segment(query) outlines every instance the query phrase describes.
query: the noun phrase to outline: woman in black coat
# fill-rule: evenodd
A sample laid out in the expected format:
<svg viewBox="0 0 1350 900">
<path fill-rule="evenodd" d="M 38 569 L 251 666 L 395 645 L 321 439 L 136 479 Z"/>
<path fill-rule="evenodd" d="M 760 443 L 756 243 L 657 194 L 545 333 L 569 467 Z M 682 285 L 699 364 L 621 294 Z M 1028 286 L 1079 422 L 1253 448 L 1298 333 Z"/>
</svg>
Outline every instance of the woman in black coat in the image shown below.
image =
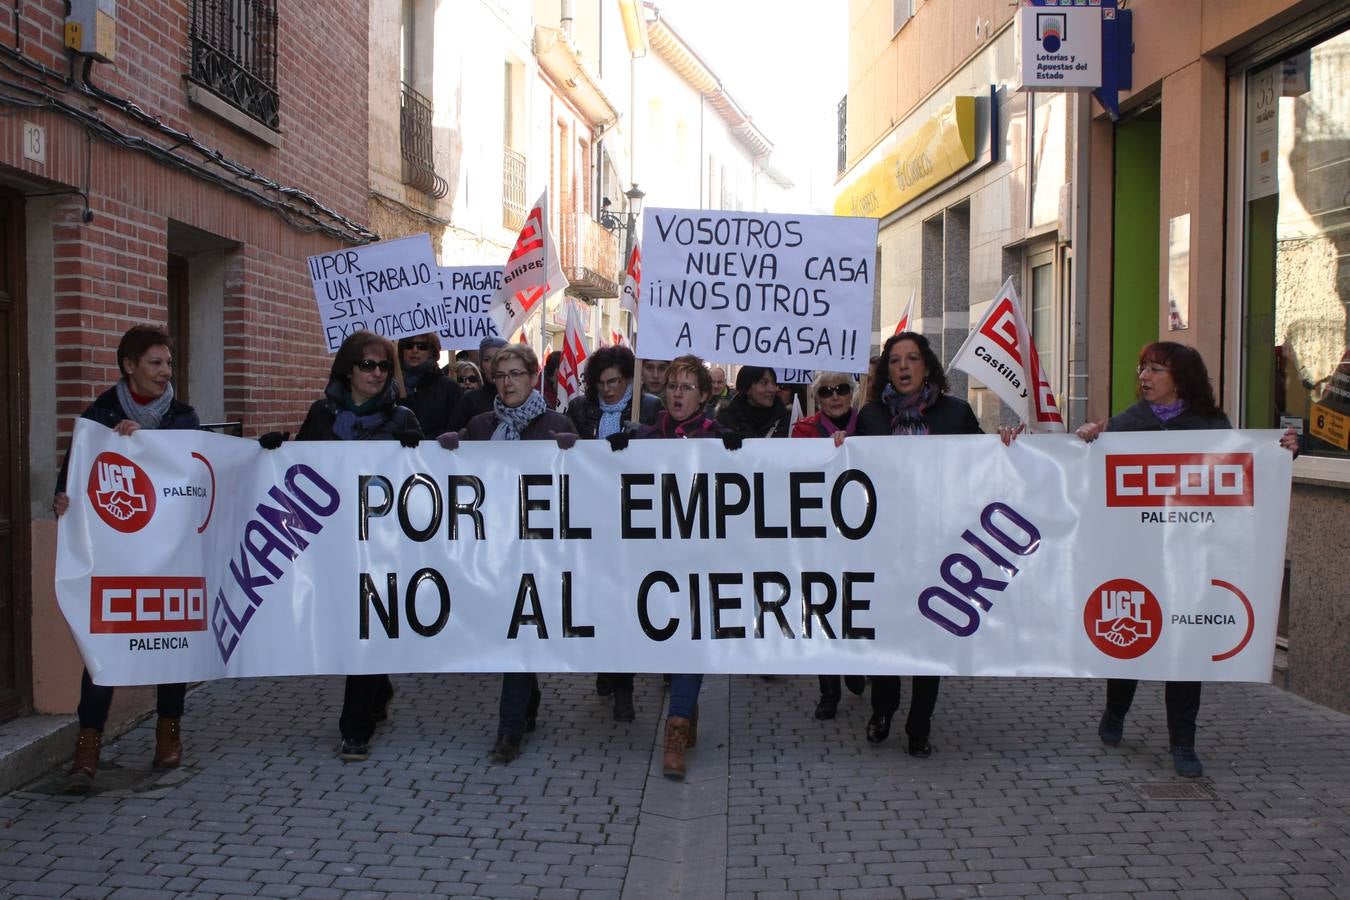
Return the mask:
<svg viewBox="0 0 1350 900">
<path fill-rule="evenodd" d="M 892 336 L 886 342 L 874 369 L 870 385 L 871 397 L 859 414 L 857 435 L 920 435 L 981 434 L 982 430 L 970 404 L 947 394 L 948 384 L 941 362 L 923 335 L 907 331 Z M 906 727 L 909 756 L 927 758 L 932 752 L 929 735 L 940 684 L 940 677 L 915 675 Z M 899 707 L 901 683 L 898 675 L 872 676 L 872 715 L 867 727 L 868 742 L 881 743 L 889 734 L 892 717 Z"/>
<path fill-rule="evenodd" d="M 435 438 L 449 429 L 449 420 L 464 392 L 459 382 L 442 371 L 439 364 L 441 348 L 439 336 L 433 332 L 400 339 L 398 347 L 405 394 L 402 404 L 416 415 L 424 438 Z"/>
<path fill-rule="evenodd" d="M 745 438 L 788 437 L 791 413 L 779 397 L 776 376 L 772 368 L 752 366 L 744 366 L 738 371 L 735 383 L 737 394 L 717 413 L 717 420 L 724 428 Z"/>
<path fill-rule="evenodd" d="M 491 377 L 497 388 L 492 410 L 475 416 L 458 436 L 465 440 L 556 440 L 564 450 L 575 442 L 576 430 L 568 417 L 549 409 L 540 391 L 533 389 L 541 369 L 537 357 L 530 347 L 520 344 L 509 344 L 498 351 L 492 361 Z M 508 764 L 520 755 L 524 734 L 535 730 L 541 694 L 536 673 L 503 673 L 500 694 L 498 736 L 490 755 L 492 762 Z M 441 438 L 442 447 L 452 448 L 458 442 L 447 435 Z"/>
<path fill-rule="evenodd" d="M 1195 349 L 1175 342 L 1154 342 L 1142 348 L 1137 369 L 1139 401 L 1104 424 L 1088 422 L 1076 429 L 1076 436 L 1089 443 L 1104 432 L 1231 429 L 1230 420 L 1218 407 L 1203 359 Z M 1194 749 L 1197 718 L 1201 694 L 1201 682 L 1167 681 L 1164 692 L 1170 751 L 1178 776 L 1197 778 L 1203 774 L 1203 766 Z M 1133 679 L 1108 679 L 1105 708 L 1099 723 L 1099 737 L 1107 746 L 1117 746 L 1123 737 L 1124 719 L 1131 706 L 1139 682 Z M 1290 428 L 1281 438 L 1280 445 L 1291 451 L 1297 451 L 1297 436 Z"/>
<path fill-rule="evenodd" d="M 82 413 L 82 418 L 95 421 L 126 437 L 141 429 L 196 429 L 200 422 L 194 408 L 175 399 L 172 383 L 172 339 L 158 326 L 138 325 L 127 331 L 119 342 L 117 358 L 122 377 Z M 70 776 L 78 787 L 88 787 L 96 775 L 101 749 L 101 741 L 114 693 L 114 687 L 94 684 L 86 668 L 82 675 L 78 711 L 79 729 Z M 185 683 L 158 684 L 156 742 L 152 765 L 156 770 L 179 766 L 182 753 L 180 724 L 186 692 Z M 68 456 L 59 473 L 52 511 L 59 517 L 69 509 L 70 499 L 67 492 Z"/>
<path fill-rule="evenodd" d="M 406 447 L 416 447 L 422 435 L 416 414 L 400 404 L 401 376 L 398 359 L 392 341 L 368 331 L 358 331 L 346 338 L 335 356 L 324 396 L 310 407 L 296 440 L 397 440 Z M 347 675 L 339 724 L 341 735 L 339 757 L 349 762 L 368 759 L 370 743 L 378 723 L 387 718 L 387 707 L 395 692 L 387 674 Z M 266 448 L 280 442 L 267 434 L 260 440 Z"/>
</svg>

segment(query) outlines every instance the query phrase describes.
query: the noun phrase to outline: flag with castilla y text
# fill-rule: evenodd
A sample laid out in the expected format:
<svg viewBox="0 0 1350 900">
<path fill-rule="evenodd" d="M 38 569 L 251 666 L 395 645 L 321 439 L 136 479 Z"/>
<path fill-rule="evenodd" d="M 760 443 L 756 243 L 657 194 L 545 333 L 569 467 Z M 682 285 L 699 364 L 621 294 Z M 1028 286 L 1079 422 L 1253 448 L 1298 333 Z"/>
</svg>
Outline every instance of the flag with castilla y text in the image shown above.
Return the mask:
<svg viewBox="0 0 1350 900">
<path fill-rule="evenodd" d="M 986 312 L 952 360 L 951 367 L 970 374 L 996 393 L 1022 420 L 1029 432 L 1065 432 L 1065 426 L 1052 390 L 1045 376 L 1021 307 L 1021 301 L 1009 277 L 989 306 Z M 1029 360 L 1029 374 L 1023 360 Z"/>
<path fill-rule="evenodd" d="M 544 307 L 544 302 L 555 292 L 565 289 L 568 285 L 559 259 L 557 242 L 549 231 L 548 193 L 546 188 L 528 214 L 517 240 L 504 266 L 501 283 L 491 302 L 489 312 L 501 335 L 511 335 Z"/>
<path fill-rule="evenodd" d="M 638 314 L 638 306 L 640 298 L 641 276 L 641 258 L 640 241 L 634 240 L 625 271 L 625 280 L 621 291 L 620 308 L 629 312 L 635 324 Z"/>
<path fill-rule="evenodd" d="M 581 317 L 575 302 L 569 301 L 567 305 L 567 311 L 561 362 L 558 369 L 558 387 L 560 398 L 565 401 L 582 394 L 582 367 L 588 355 Z"/>
</svg>

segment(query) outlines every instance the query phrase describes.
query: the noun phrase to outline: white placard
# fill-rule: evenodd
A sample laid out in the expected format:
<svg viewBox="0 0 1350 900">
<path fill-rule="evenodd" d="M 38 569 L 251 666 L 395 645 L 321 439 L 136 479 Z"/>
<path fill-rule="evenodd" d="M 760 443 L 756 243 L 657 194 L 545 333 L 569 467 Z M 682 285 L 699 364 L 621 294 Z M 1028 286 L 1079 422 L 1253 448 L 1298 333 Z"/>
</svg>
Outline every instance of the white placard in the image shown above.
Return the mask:
<svg viewBox="0 0 1350 900">
<path fill-rule="evenodd" d="M 728 363 L 851 371 L 866 368 L 870 344 L 877 219 L 650 208 L 644 211 L 642 282 L 636 354 L 643 359 L 671 359 L 690 353 Z"/>
<path fill-rule="evenodd" d="M 364 329 L 397 341 L 403 337 L 439 331 L 444 325 L 444 309 L 440 296 L 439 274 L 429 235 L 415 236 L 342 250 L 310 257 L 308 263 L 328 352 L 336 352 L 344 339 L 355 331 Z"/>
<path fill-rule="evenodd" d="M 1021 66 L 1021 90 L 1062 90 L 1070 88 L 1098 88 L 1102 81 L 1102 8 L 1098 6 L 1077 7 L 1057 6 L 1024 6 L 1018 9 L 1017 21 L 1020 34 Z"/>
<path fill-rule="evenodd" d="M 484 337 L 500 337 L 495 321 L 489 314 L 492 299 L 502 282 L 503 266 L 466 266 L 462 267 L 441 267 L 442 301 L 445 309 L 446 323 L 439 331 L 442 349 L 452 351 L 467 349 L 477 350 Z"/>
<path fill-rule="evenodd" d="M 1248 74 L 1246 96 L 1246 199 L 1250 201 L 1277 193 L 1279 188 L 1278 162 L 1279 150 L 1279 109 L 1284 75 L 1282 61 Z"/>
<path fill-rule="evenodd" d="M 467 443 L 451 453 L 428 441 L 411 450 L 390 442 L 292 442 L 266 452 L 254 442 L 202 432 L 141 430 L 128 438 L 80 419 L 70 457 L 71 509 L 59 520 L 56 586 L 60 604 L 95 681 L 107 684 L 158 683 L 238 676 L 438 671 L 893 673 L 1268 681 L 1272 663 L 1293 463 L 1274 430 L 1106 434 L 1090 446 L 1069 435 L 1031 435 L 1005 449 L 996 436 L 850 437 L 838 448 L 829 440 L 749 440 L 734 453 L 715 440 L 637 440 L 620 453 L 596 440 L 562 451 L 552 441 Z"/>
</svg>

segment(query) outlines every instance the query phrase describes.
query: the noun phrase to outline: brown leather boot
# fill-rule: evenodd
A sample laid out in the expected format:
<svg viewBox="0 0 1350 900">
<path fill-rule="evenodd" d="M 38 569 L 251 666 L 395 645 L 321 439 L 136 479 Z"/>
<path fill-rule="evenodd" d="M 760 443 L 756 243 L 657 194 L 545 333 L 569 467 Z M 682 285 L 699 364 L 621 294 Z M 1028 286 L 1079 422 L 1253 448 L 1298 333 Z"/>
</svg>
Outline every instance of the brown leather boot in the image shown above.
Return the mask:
<svg viewBox="0 0 1350 900">
<path fill-rule="evenodd" d="M 683 780 L 686 774 L 685 753 L 688 742 L 690 719 L 672 716 L 668 718 L 665 735 L 663 762 L 663 773 L 666 777 Z"/>
<path fill-rule="evenodd" d="M 101 732 L 93 728 L 81 728 L 78 733 L 72 764 L 69 774 L 92 782 L 97 772 L 101 748 Z"/>
<path fill-rule="evenodd" d="M 179 718 L 170 718 L 162 717 L 158 719 L 156 731 L 156 743 L 152 766 L 155 770 L 176 768 L 181 764 L 182 749 L 180 723 Z"/>
</svg>

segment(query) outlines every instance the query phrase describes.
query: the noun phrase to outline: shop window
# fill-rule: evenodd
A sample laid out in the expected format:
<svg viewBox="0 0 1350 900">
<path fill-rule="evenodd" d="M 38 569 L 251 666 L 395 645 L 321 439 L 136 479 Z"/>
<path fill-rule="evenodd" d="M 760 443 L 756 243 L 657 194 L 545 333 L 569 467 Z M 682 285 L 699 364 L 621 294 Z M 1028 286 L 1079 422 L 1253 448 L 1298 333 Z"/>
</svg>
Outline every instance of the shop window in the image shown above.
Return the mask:
<svg viewBox="0 0 1350 900">
<path fill-rule="evenodd" d="M 1245 314 L 1242 424 L 1248 427 L 1302 426 L 1307 453 L 1350 459 L 1350 261 L 1350 31 L 1250 71 L 1246 77 L 1245 194 Z"/>
</svg>

